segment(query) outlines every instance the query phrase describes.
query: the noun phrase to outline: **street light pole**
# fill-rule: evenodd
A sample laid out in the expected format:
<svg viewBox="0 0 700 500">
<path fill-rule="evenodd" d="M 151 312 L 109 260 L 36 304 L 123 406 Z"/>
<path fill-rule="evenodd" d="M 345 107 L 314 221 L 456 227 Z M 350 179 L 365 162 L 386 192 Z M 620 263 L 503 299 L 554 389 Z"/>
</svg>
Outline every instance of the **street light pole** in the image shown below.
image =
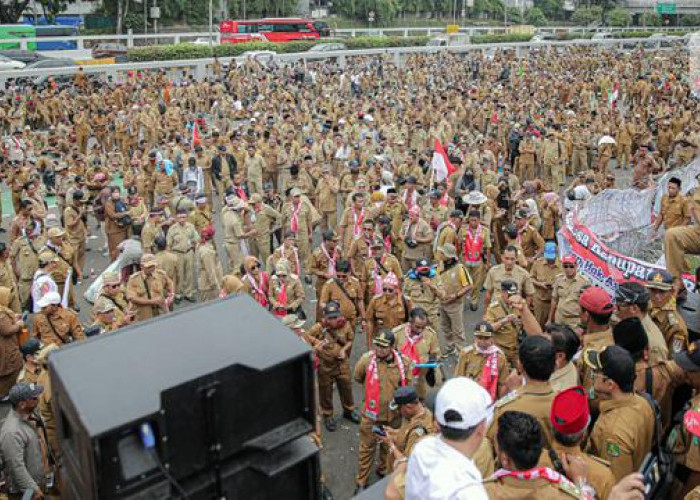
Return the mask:
<svg viewBox="0 0 700 500">
<path fill-rule="evenodd" d="M 212 50 L 213 42 L 212 38 L 213 32 L 213 0 L 209 0 L 209 45 L 210 51 Z"/>
</svg>

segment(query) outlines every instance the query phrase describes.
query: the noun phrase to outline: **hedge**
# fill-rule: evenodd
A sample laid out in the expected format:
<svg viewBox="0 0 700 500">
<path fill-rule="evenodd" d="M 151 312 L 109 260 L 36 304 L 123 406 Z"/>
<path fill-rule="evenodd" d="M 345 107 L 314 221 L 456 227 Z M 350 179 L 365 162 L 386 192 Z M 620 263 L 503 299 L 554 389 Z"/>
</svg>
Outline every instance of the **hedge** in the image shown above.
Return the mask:
<svg viewBox="0 0 700 500">
<path fill-rule="evenodd" d="M 496 34 L 476 35 L 471 37 L 471 42 L 474 44 L 503 43 L 526 42 L 530 41 L 533 35 L 532 34 L 516 33 L 510 33 L 506 34 Z"/>
<path fill-rule="evenodd" d="M 624 38 L 647 38 L 655 34 L 659 33 L 658 31 L 646 30 L 637 30 L 635 31 L 627 31 L 619 32 L 615 33 L 615 37 Z M 661 34 L 669 36 L 681 36 L 685 34 L 685 31 L 681 30 L 676 30 L 672 31 L 665 31 Z"/>
<path fill-rule="evenodd" d="M 214 46 L 212 52 L 208 45 L 197 45 L 189 43 L 184 43 L 173 45 L 164 45 L 133 48 L 128 51 L 128 61 L 133 62 L 139 62 L 190 59 L 205 58 L 214 55 L 218 57 L 236 57 L 247 51 L 253 51 L 270 50 L 281 54 L 303 52 L 308 51 L 312 46 L 324 42 L 315 40 L 313 41 L 296 41 L 284 43 L 260 42 L 252 42 L 233 44 L 223 44 Z M 381 36 L 377 37 L 355 37 L 346 39 L 342 41 L 348 49 L 362 49 L 419 46 L 425 46 L 430 37 L 424 36 L 403 37 L 397 36 Z"/>
</svg>

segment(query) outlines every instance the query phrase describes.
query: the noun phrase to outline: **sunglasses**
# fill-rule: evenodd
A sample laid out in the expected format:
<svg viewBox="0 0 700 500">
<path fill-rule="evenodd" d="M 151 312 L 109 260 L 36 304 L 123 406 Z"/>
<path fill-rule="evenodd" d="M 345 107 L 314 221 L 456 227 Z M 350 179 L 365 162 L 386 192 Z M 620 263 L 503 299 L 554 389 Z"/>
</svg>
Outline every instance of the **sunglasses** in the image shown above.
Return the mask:
<svg viewBox="0 0 700 500">
<path fill-rule="evenodd" d="M 395 291 L 395 289 L 393 288 L 383 288 L 383 292 L 386 293 L 394 293 Z"/>
<path fill-rule="evenodd" d="M 575 265 L 571 264 L 567 264 L 563 265 L 563 268 L 567 268 L 571 269 L 576 267 Z"/>
</svg>

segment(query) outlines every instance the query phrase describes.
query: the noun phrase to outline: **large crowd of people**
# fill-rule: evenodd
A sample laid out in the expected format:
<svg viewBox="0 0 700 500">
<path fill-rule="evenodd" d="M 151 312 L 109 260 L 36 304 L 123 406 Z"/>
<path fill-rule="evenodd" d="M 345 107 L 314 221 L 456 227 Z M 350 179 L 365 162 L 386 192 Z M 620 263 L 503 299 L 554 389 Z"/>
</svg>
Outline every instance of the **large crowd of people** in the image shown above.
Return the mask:
<svg viewBox="0 0 700 500">
<path fill-rule="evenodd" d="M 584 46 L 545 47 L 527 52 L 409 55 L 400 60 L 381 56 L 297 64 L 261 64 L 254 60 L 230 69 L 215 60 L 207 80 L 166 72 L 130 72 L 121 79 L 93 80 L 80 71 L 68 87 L 52 81 L 40 88 L 9 82 L 0 96 L 1 168 L 13 209 L 0 244 L 0 388 L 9 405 L 0 436 L 5 491 L 12 500 L 33 489 L 33 498 L 60 497 L 60 454 L 46 361 L 56 349 L 194 304 L 246 293 L 308 344 L 315 357 L 319 422 L 314 439 L 339 430 L 333 387 L 338 389 L 344 419 L 358 426 L 356 493 L 370 486 L 370 477 L 389 475 L 386 498 L 644 498 L 639 471 L 648 452 L 676 458 L 676 480 L 665 487 L 667 498 L 700 498 L 700 427 L 697 423 L 700 352 L 676 307 L 685 294 L 686 255 L 700 251 L 700 189 L 686 198 L 679 178 L 671 177 L 653 231 L 664 231 L 667 266 L 640 280 L 619 283 L 613 297 L 579 272 L 577 258 L 557 246 L 557 233 L 566 210 L 608 188 L 650 189 L 659 177 L 694 160 L 700 151 L 700 122 L 689 86 L 687 57 L 680 48 L 664 52 L 620 51 Z M 105 252 L 107 269 L 86 269 L 87 252 Z M 90 284 L 91 311 L 81 319 L 78 292 Z M 354 383 L 362 387 L 363 401 L 355 401 Z M 443 147 L 447 161 L 435 161 Z"/>
</svg>

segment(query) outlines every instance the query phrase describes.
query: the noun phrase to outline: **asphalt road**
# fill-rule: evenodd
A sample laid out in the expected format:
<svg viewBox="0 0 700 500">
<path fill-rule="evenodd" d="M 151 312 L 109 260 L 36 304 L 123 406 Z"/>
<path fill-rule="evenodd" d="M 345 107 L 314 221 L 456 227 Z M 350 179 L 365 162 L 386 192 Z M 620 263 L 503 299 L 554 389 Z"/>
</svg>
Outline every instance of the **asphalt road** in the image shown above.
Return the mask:
<svg viewBox="0 0 700 500">
<path fill-rule="evenodd" d="M 326 483 L 336 499 L 351 499 L 355 485 L 354 478 L 357 471 L 357 448 L 359 440 L 359 426 L 342 419 L 342 409 L 336 390 L 335 399 L 335 406 L 339 424 L 336 432 L 330 433 L 323 429 L 323 449 L 321 453 L 322 467 L 326 479 Z M 105 242 L 101 230 L 97 229 L 95 220 L 90 218 L 90 231 L 98 237 L 88 241 L 84 272 L 85 278 L 83 283 L 77 287 L 76 300 L 81 309 L 80 316 L 82 323 L 89 326 L 91 306 L 84 298 L 83 294 L 92 281 L 89 270 L 93 269 L 97 275 L 109 265 L 109 260 L 104 253 Z M 315 292 L 313 287 L 304 284 L 307 299 L 304 308 L 309 316 L 308 326 L 312 326 L 315 312 Z M 367 348 L 364 334 L 357 334 L 351 357 L 351 368 Z M 467 333 L 482 318 L 483 306 L 473 313 L 467 306 L 464 316 Z M 356 404 L 359 410 L 363 399 L 363 387 L 354 382 L 353 389 Z M 444 360 L 445 373 L 450 377 L 457 359 L 453 356 Z M 629 184 L 630 170 L 621 172 L 616 170 L 620 185 L 625 186 Z M 224 248 L 219 217 L 217 217 L 215 226 L 217 231 L 216 237 L 218 249 Z M 6 209 L 3 227 L 8 228 L 10 215 Z M 177 308 L 185 309 L 192 306 L 184 300 Z M 373 472 L 370 478 L 370 484 L 378 478 Z M 7 233 L 3 233 L 0 240 L 7 241 Z M 3 198 L 7 198 L 7 190 L 3 190 Z M 225 256 L 220 254 L 221 259 L 225 263 Z M 217 200 L 216 211 L 220 209 Z M 50 205 L 54 200 L 48 199 Z M 8 203 L 2 203 L 6 208 Z"/>
</svg>

